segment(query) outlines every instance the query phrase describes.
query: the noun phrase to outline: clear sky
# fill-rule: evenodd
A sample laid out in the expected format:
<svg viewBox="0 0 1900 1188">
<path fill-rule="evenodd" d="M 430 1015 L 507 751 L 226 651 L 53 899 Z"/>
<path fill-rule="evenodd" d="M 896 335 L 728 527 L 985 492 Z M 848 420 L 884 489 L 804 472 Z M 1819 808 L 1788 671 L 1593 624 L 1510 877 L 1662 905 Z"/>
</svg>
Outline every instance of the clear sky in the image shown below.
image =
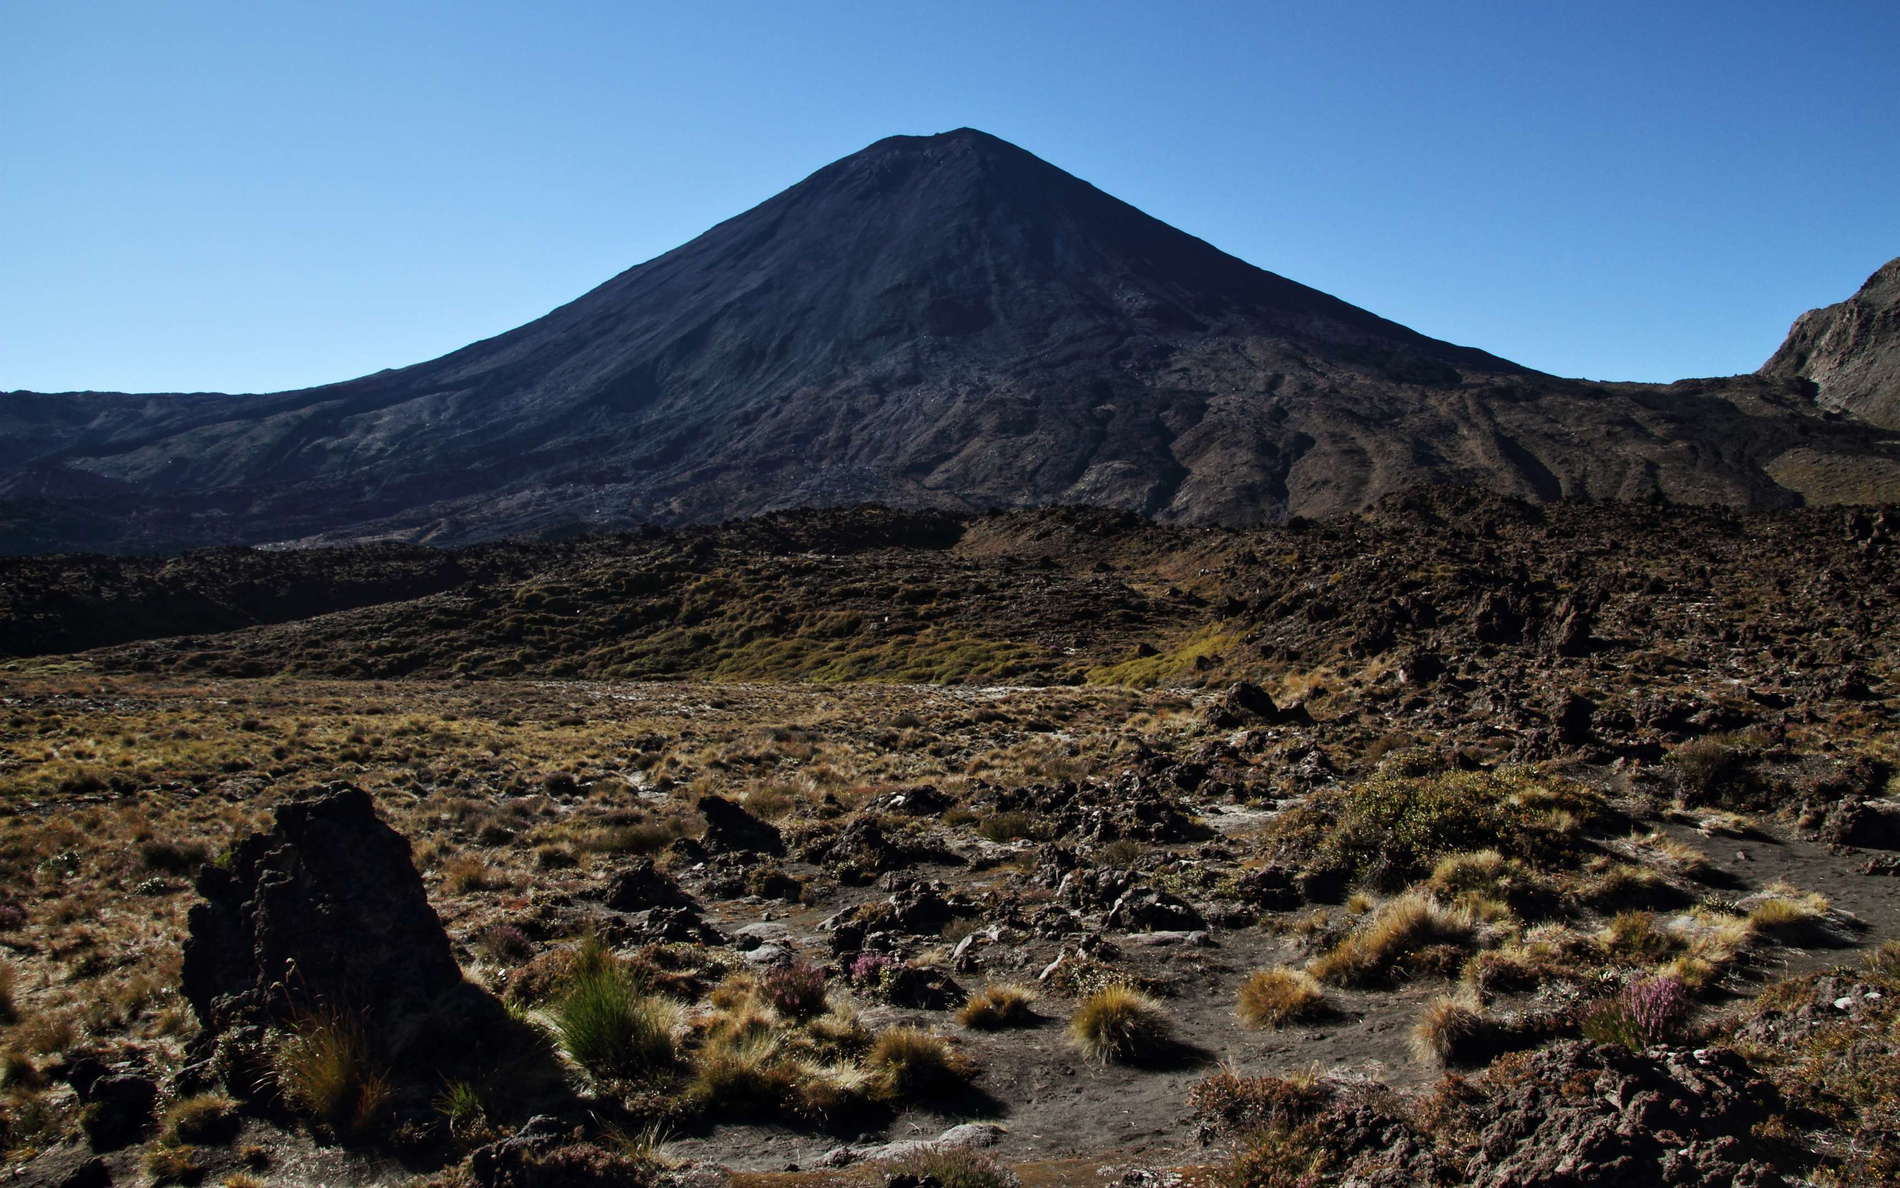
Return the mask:
<svg viewBox="0 0 1900 1188">
<path fill-rule="evenodd" d="M 1303 0 L 1299 2 L 639 3 L 622 0 L 0 0 L 0 388 L 275 391 L 417 362 L 526 321 L 885 135 L 975 126 L 1005 138 L 1235 255 L 1429 333 L 1567 376 L 1656 380 L 1753 370 L 1803 309 L 1842 299 L 1900 248 L 1900 0 Z"/>
</svg>

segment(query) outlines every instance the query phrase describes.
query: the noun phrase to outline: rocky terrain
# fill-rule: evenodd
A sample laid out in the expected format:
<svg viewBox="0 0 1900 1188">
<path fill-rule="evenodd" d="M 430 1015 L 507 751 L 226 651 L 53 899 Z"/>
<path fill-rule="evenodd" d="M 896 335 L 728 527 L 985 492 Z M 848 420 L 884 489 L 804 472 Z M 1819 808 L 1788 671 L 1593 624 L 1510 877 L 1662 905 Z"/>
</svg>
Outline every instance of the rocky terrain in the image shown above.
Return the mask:
<svg viewBox="0 0 1900 1188">
<path fill-rule="evenodd" d="M 1900 438 L 1894 437 L 1891 296 L 1878 279 L 1850 303 L 1811 315 L 1761 374 L 1663 385 L 1593 383 L 1543 375 L 1478 350 L 1438 341 L 1220 252 L 993 136 L 968 130 L 883 140 L 531 323 L 438 359 L 305 391 L 258 396 L 7 393 L 0 397 L 0 550 L 154 552 L 209 545 L 390 539 L 453 545 L 508 536 L 713 522 L 782 508 L 873 503 L 957 512 L 1055 504 L 1116 508 L 1171 522 L 1244 527 L 1355 511 L 1418 483 L 1463 483 L 1526 499 L 1591 498 L 1773 507 L 1900 499 Z"/>
<path fill-rule="evenodd" d="M 1357 515 L 1243 530 L 1171 525 L 1095 508 L 969 514 L 859 508 L 531 544 L 11 559 L 0 569 L 0 1112 L 8 1183 L 707 1185 L 1884 1184 L 1900 1173 L 1900 629 L 1900 507 L 1739 509 L 1518 500 L 1465 488 L 1396 494 Z"/>
<path fill-rule="evenodd" d="M 1797 377 L 1814 383 L 1817 403 L 1887 429 L 1900 428 L 1900 258 L 1878 269 L 1850 300 L 1805 313 L 1796 322 L 1786 342 L 1760 370 L 1764 376 Z"/>
</svg>

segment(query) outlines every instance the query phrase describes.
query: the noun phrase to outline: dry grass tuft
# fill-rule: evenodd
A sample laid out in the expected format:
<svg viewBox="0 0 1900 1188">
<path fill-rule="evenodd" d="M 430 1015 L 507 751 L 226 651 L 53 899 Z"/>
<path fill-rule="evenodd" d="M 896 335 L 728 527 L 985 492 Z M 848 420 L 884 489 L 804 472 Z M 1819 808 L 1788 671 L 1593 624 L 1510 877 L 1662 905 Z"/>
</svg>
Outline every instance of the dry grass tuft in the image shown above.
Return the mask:
<svg viewBox="0 0 1900 1188">
<path fill-rule="evenodd" d="M 1036 1017 L 1031 1007 L 1037 996 L 1034 990 L 1015 984 L 992 984 L 971 995 L 957 1014 L 958 1021 L 967 1027 L 979 1030 L 994 1030 L 1032 1025 Z"/>
<path fill-rule="evenodd" d="M 1237 994 L 1236 1014 L 1245 1025 L 1256 1028 L 1275 1028 L 1317 1015 L 1324 1006 L 1325 996 L 1316 979 L 1306 972 L 1284 966 L 1255 972 L 1242 985 Z"/>
<path fill-rule="evenodd" d="M 912 1027 L 897 1026 L 884 1029 L 877 1034 L 865 1059 L 865 1068 L 873 1074 L 880 1096 L 893 1102 L 898 1102 L 947 1096 L 967 1087 L 974 1069 L 947 1039 Z"/>
<path fill-rule="evenodd" d="M 1799 891 L 1785 884 L 1777 883 L 1768 888 L 1770 895 L 1752 906 L 1747 917 L 1749 925 L 1758 933 L 1776 940 L 1793 943 L 1812 937 L 1819 928 L 1831 905 L 1827 898 L 1817 893 Z"/>
<path fill-rule="evenodd" d="M 1088 996 L 1079 1004 L 1071 1018 L 1070 1029 L 1072 1036 L 1087 1055 L 1101 1063 L 1112 1061 L 1127 1063 L 1152 1059 L 1162 1054 L 1172 1043 L 1172 1024 L 1164 1010 L 1151 998 L 1125 985 L 1111 985 Z"/>
<path fill-rule="evenodd" d="M 359 1023 L 338 1013 L 324 1012 L 307 1016 L 277 1045 L 272 1062 L 276 1082 L 285 1099 L 301 1113 L 330 1125 L 341 1135 L 358 1135 L 374 1129 L 389 1103 L 390 1089 L 386 1071 L 373 1057 Z"/>
<path fill-rule="evenodd" d="M 1413 1052 L 1421 1060 L 1435 1061 L 1448 1066 L 1468 1066 L 1480 1063 L 1492 1053 L 1498 1028 L 1475 1002 L 1459 996 L 1445 995 L 1434 999 L 1424 1010 L 1412 1029 L 1410 1039 Z"/>
<path fill-rule="evenodd" d="M 1422 894 L 1410 893 L 1388 902 L 1360 927 L 1308 965 L 1308 972 L 1322 983 L 1352 987 L 1370 986 L 1400 979 L 1407 958 L 1423 950 L 1445 946 L 1466 950 L 1479 941 L 1481 925 L 1475 914 L 1466 909 L 1444 907 Z"/>
<path fill-rule="evenodd" d="M 235 1138 L 242 1124 L 234 1098 L 218 1093 L 206 1093 L 180 1099 L 172 1104 L 165 1112 L 160 1125 L 160 1142 L 173 1145 L 224 1145 Z"/>
</svg>

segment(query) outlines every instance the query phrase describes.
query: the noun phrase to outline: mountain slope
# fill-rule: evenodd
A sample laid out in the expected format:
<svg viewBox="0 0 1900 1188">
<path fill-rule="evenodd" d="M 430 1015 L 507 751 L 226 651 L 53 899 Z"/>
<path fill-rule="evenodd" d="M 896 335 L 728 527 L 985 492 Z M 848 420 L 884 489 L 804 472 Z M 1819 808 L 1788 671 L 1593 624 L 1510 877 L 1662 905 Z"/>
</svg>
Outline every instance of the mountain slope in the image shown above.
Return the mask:
<svg viewBox="0 0 1900 1188">
<path fill-rule="evenodd" d="M 1900 429 L 1900 257 L 1878 269 L 1852 299 L 1808 312 L 1796 320 L 1786 341 L 1762 368 L 1763 375 L 1803 377 L 1816 385 L 1818 403 L 1888 429 Z"/>
<path fill-rule="evenodd" d="M 321 388 L 263 397 L 9 396 L 0 406 L 0 544 L 16 552 L 75 546 L 115 549 L 385 536 L 447 544 L 584 525 L 707 521 L 789 507 L 874 502 L 952 509 L 1083 502 L 1175 520 L 1244 525 L 1347 510 L 1417 482 L 1460 481 L 1539 500 L 1568 495 L 1781 505 L 1828 492 L 1900 489 L 1900 454 L 1862 428 L 1821 421 L 1802 380 L 1776 375 L 1664 388 L 1561 381 L 1421 334 L 1219 252 L 997 138 L 969 130 L 883 140 L 538 320 L 433 361 Z"/>
</svg>

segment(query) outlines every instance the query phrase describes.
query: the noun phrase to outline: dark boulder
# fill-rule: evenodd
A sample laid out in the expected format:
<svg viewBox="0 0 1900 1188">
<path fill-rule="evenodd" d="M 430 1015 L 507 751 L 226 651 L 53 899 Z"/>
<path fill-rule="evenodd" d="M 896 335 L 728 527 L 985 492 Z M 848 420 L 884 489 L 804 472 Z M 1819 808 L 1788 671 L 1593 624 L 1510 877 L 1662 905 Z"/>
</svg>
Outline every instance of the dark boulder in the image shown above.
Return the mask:
<svg viewBox="0 0 1900 1188">
<path fill-rule="evenodd" d="M 707 828 L 701 840 L 706 850 L 715 853 L 730 851 L 754 851 L 777 855 L 785 853 L 783 840 L 777 828 L 724 797 L 710 795 L 700 798 L 697 807 L 707 823 Z"/>
<path fill-rule="evenodd" d="M 1249 682 L 1241 681 L 1229 686 L 1218 702 L 1209 708 L 1205 716 L 1209 726 L 1218 729 L 1230 729 L 1244 725 L 1310 722 L 1311 718 L 1304 706 L 1280 707 L 1265 690 Z"/>
<path fill-rule="evenodd" d="M 636 912 L 658 907 L 674 908 L 691 906 L 693 900 L 671 877 L 658 869 L 650 859 L 642 859 L 632 866 L 616 874 L 603 898 L 605 905 L 613 911 Z"/>
<path fill-rule="evenodd" d="M 191 909 L 183 957 L 183 993 L 210 1033 L 242 1021 L 282 1021 L 319 1009 L 346 1009 L 384 1026 L 462 985 L 461 975 L 441 923 L 429 903 L 405 839 L 379 819 L 367 792 L 337 783 L 279 805 L 272 828 L 240 842 L 228 867 L 206 866 L 197 884 L 204 901 Z"/>
<path fill-rule="evenodd" d="M 1192 905 L 1171 893 L 1145 887 L 1133 890 L 1119 897 L 1108 912 L 1104 925 L 1107 929 L 1132 932 L 1183 931 L 1197 931 L 1206 929 L 1206 921 Z"/>
<path fill-rule="evenodd" d="M 89 1061 L 80 1061 L 67 1077 L 81 1103 L 80 1124 L 89 1146 L 94 1152 L 108 1152 L 120 1149 L 140 1139 L 151 1126 L 158 1094 L 157 1086 L 151 1078 L 137 1072 L 105 1070 L 94 1076 Z"/>
</svg>

